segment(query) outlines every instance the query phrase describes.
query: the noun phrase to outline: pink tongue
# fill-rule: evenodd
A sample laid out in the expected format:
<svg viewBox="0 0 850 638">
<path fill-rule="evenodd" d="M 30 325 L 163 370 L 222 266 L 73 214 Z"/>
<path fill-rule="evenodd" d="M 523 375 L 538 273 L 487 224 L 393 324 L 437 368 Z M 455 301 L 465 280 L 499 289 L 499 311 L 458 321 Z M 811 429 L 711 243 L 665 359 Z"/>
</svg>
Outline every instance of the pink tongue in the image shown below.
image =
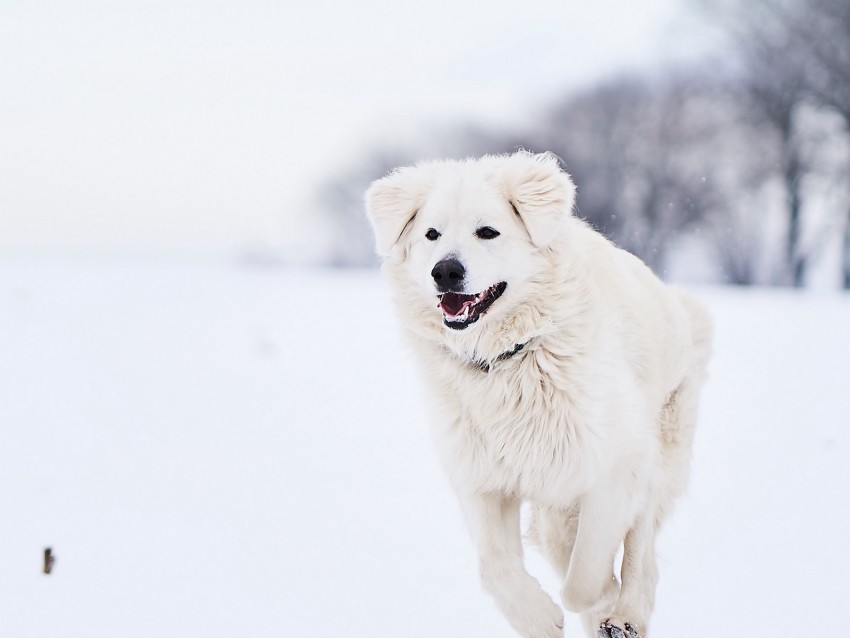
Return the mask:
<svg viewBox="0 0 850 638">
<path fill-rule="evenodd" d="M 441 299 L 440 305 L 444 313 L 451 316 L 456 316 L 462 311 L 466 303 L 474 300 L 474 295 L 463 295 L 455 293 L 444 293 Z"/>
</svg>

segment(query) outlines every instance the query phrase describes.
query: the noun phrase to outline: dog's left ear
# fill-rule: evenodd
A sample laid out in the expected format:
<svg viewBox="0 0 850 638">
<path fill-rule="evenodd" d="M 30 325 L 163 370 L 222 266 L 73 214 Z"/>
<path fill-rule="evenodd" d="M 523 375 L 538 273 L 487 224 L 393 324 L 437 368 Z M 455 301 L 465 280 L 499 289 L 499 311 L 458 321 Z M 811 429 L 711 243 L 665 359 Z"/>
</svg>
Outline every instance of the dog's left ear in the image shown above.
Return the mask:
<svg viewBox="0 0 850 638">
<path fill-rule="evenodd" d="M 405 232 L 423 203 L 427 187 L 423 179 L 421 167 L 403 167 L 395 170 L 389 175 L 373 182 L 366 194 L 366 203 L 367 215 L 373 227 L 376 239 L 376 250 L 379 256 L 388 257 Z"/>
<path fill-rule="evenodd" d="M 554 154 L 546 153 L 536 155 L 522 151 L 506 158 L 507 163 L 505 177 L 507 196 L 526 228 L 534 245 L 542 248 L 548 245 L 558 233 L 562 224 L 572 213 L 575 202 L 576 188 L 569 175 L 561 170 L 559 160 Z"/>
</svg>

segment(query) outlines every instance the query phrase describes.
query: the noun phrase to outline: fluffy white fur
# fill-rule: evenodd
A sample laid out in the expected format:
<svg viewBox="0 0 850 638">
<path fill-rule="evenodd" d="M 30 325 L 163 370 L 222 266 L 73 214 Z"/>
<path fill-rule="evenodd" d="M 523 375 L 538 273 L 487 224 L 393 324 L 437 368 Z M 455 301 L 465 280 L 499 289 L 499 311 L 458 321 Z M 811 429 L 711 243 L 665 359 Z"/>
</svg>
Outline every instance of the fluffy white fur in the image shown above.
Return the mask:
<svg viewBox="0 0 850 638">
<path fill-rule="evenodd" d="M 700 306 L 682 292 L 663 284 L 635 257 L 619 249 L 572 214 L 576 188 L 552 155 L 511 154 L 474 160 L 431 162 L 399 169 L 370 186 L 366 204 L 402 324 L 414 347 L 433 395 L 433 427 L 439 453 L 462 506 L 479 558 L 482 583 L 517 633 L 528 638 L 554 638 L 562 635 L 563 613 L 524 568 L 519 508 L 522 501 L 533 504 L 529 538 L 540 546 L 563 578 L 561 599 L 565 608 L 582 614 L 589 636 L 614 635 L 613 626 L 645 638 L 657 580 L 654 540 L 660 523 L 686 484 L 700 388 L 710 350 L 710 319 Z M 435 264 L 450 255 L 466 266 L 465 292 L 478 293 L 503 280 L 508 287 L 480 320 L 460 331 L 445 327 L 431 271 Z M 501 233 L 494 239 L 480 239 L 475 231 L 486 225 Z M 621 578 L 614 577 L 615 556 L 623 546 Z M 434 242 L 424 236 L 431 227 L 441 234 Z M 521 343 L 524 349 L 507 357 Z"/>
</svg>

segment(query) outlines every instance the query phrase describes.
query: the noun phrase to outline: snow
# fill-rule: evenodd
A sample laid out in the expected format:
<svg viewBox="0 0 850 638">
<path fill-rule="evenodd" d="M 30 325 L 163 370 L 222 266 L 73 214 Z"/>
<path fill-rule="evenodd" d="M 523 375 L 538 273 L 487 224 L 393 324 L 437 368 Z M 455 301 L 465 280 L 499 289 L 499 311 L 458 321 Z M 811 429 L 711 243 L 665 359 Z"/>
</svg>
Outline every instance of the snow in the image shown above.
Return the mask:
<svg viewBox="0 0 850 638">
<path fill-rule="evenodd" d="M 513 637 L 512 631 L 479 588 L 474 557 L 457 508 L 430 446 L 414 365 L 400 338 L 385 284 L 376 273 L 336 273 L 250 268 L 219 264 L 38 262 L 19 260 L 0 261 L 0 635 L 22 638 L 298 636 Z M 708 288 L 695 291 L 713 310 L 717 324 L 716 350 L 697 439 L 691 487 L 660 538 L 661 578 L 652 635 L 703 637 L 764 634 L 813 635 L 813 624 L 832 621 L 847 592 L 850 479 L 850 297 L 837 294 Z M 539 555 L 529 552 L 528 565 L 551 592 L 559 587 Z M 43 551 L 49 545 L 57 557 L 52 575 L 41 574 Z M 578 623 L 570 618 L 566 636 L 580 636 Z"/>
</svg>

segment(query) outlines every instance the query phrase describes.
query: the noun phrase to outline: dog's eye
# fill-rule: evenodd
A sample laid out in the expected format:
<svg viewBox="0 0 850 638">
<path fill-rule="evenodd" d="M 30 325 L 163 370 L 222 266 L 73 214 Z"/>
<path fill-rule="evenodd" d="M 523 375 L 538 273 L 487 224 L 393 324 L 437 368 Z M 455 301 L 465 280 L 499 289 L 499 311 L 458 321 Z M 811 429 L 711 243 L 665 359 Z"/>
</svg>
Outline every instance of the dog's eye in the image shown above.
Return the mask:
<svg viewBox="0 0 850 638">
<path fill-rule="evenodd" d="M 425 236 L 428 240 L 433 241 L 434 241 L 440 237 L 440 233 L 431 227 L 426 233 Z"/>
<path fill-rule="evenodd" d="M 500 234 L 499 232 L 491 227 L 487 226 L 488 227 L 482 227 L 476 230 L 475 235 L 482 239 L 493 239 L 499 236 Z"/>
</svg>

